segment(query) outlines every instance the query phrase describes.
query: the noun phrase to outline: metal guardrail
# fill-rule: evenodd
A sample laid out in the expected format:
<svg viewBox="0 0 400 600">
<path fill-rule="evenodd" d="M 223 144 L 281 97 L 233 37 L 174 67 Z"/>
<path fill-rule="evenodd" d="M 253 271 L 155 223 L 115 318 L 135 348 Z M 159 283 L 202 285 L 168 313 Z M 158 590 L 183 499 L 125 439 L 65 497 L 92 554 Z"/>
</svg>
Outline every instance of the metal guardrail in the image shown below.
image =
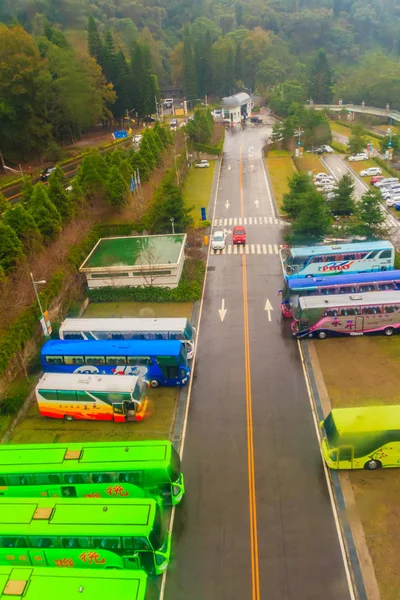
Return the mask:
<svg viewBox="0 0 400 600">
<path fill-rule="evenodd" d="M 375 107 L 371 107 L 367 106 L 364 107 L 356 105 L 351 104 L 341 105 L 325 105 L 311 104 L 309 103 L 304 106 L 307 108 L 313 108 L 317 110 L 321 110 L 326 109 L 339 112 L 343 110 L 347 110 L 351 112 L 363 113 L 376 115 L 378 116 L 387 117 L 400 122 L 400 112 L 395 110 L 388 110 Z"/>
</svg>

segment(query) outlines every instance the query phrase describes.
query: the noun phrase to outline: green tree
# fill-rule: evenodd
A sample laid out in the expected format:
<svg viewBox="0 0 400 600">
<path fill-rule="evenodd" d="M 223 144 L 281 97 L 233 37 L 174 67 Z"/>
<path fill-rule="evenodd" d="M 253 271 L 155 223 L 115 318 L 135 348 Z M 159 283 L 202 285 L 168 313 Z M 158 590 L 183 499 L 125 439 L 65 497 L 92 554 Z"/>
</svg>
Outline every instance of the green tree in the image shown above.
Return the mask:
<svg viewBox="0 0 400 600">
<path fill-rule="evenodd" d="M 191 214 L 191 207 L 187 206 L 181 188 L 173 183 L 165 183 L 156 193 L 154 202 L 145 219 L 149 227 L 153 233 L 170 233 L 171 229 L 171 218 L 174 218 L 174 228 L 176 233 L 181 233 L 185 231 L 187 227 L 191 225 L 193 221 Z"/>
<path fill-rule="evenodd" d="M 102 52 L 102 43 L 94 17 L 91 14 L 88 19 L 87 32 L 88 30 L 88 49 L 89 53 L 97 62 L 97 63 L 101 64 Z"/>
<path fill-rule="evenodd" d="M 195 109 L 194 116 L 193 120 L 189 121 L 186 127 L 189 137 L 192 141 L 204 144 L 208 143 L 211 139 L 213 134 L 214 126 L 214 121 L 212 116 L 209 110 L 203 109 Z"/>
<path fill-rule="evenodd" d="M 108 167 L 106 163 L 98 152 L 84 158 L 80 166 L 76 179 L 84 194 L 88 199 L 93 200 L 104 198 L 106 192 L 105 183 L 108 173 Z"/>
<path fill-rule="evenodd" d="M 114 82 L 116 77 L 116 71 L 117 61 L 115 47 L 113 38 L 110 30 L 107 30 L 104 39 L 104 43 L 102 48 L 101 65 L 106 78 L 110 82 Z"/>
<path fill-rule="evenodd" d="M 289 189 L 287 193 L 283 195 L 282 206 L 283 210 L 287 213 L 290 218 L 295 218 L 299 212 L 305 195 L 310 193 L 313 189 L 312 183 L 310 178 L 305 172 L 297 172 L 289 180 L 288 185 Z"/>
<path fill-rule="evenodd" d="M 0 268 L 7 274 L 12 270 L 24 256 L 23 247 L 14 230 L 9 225 L 2 221 L 0 221 Z"/>
<path fill-rule="evenodd" d="M 242 47 L 240 42 L 237 42 L 236 46 L 235 67 L 235 78 L 237 82 L 243 82 L 245 69 L 244 68 L 244 63 L 243 56 Z"/>
<path fill-rule="evenodd" d="M 390 136 L 386 135 L 380 142 L 380 148 L 383 153 L 391 147 L 393 150 L 393 155 L 397 155 L 399 153 L 400 147 L 400 140 L 399 136 L 395 135 Z"/>
<path fill-rule="evenodd" d="M 141 140 L 139 153 L 147 162 L 151 170 L 155 168 L 157 164 L 157 158 L 154 153 L 150 138 L 151 135 L 149 131 L 145 131 Z"/>
<path fill-rule="evenodd" d="M 30 199 L 33 193 L 34 185 L 33 187 L 32 177 L 28 176 L 24 176 L 23 181 L 23 183 L 21 193 L 24 202 L 28 202 Z"/>
<path fill-rule="evenodd" d="M 186 97 L 192 100 L 196 99 L 197 95 L 197 88 L 195 63 L 192 40 L 191 35 L 190 28 L 187 24 L 184 29 L 183 40 L 183 90 Z"/>
<path fill-rule="evenodd" d="M 10 204 L 6 197 L 0 192 L 0 214 L 4 213 L 4 211 L 8 209 L 10 205 Z"/>
<path fill-rule="evenodd" d="M 33 193 L 28 205 L 29 212 L 33 217 L 37 225 L 45 243 L 49 243 L 54 240 L 61 230 L 61 217 L 56 207 L 52 204 L 42 183 L 37 183 L 34 187 Z"/>
<path fill-rule="evenodd" d="M 303 195 L 299 210 L 292 225 L 292 239 L 293 243 L 300 243 L 308 245 L 312 245 L 323 240 L 331 229 L 332 221 L 324 197 L 314 189 Z"/>
<path fill-rule="evenodd" d="M 128 190 L 127 184 L 124 178 L 119 169 L 116 165 L 110 166 L 109 174 L 107 182 L 107 195 L 108 201 L 117 211 L 127 204 L 128 196 L 127 194 Z"/>
<path fill-rule="evenodd" d="M 24 252 L 28 255 L 34 252 L 38 252 L 42 246 L 42 237 L 38 227 L 32 215 L 26 210 L 22 204 L 17 204 L 9 208 L 3 215 L 3 221 L 12 228 L 23 246 Z"/>
<path fill-rule="evenodd" d="M 350 174 L 345 174 L 340 180 L 333 199 L 329 206 L 333 215 L 344 215 L 348 216 L 353 214 L 355 210 L 355 205 L 353 196 L 355 187 L 353 179 Z"/>
<path fill-rule="evenodd" d="M 142 119 L 148 115 L 152 114 L 155 110 L 155 95 L 158 93 L 156 88 L 157 80 L 152 72 L 151 59 L 148 47 L 136 41 L 133 47 L 131 59 L 132 87 L 132 101 L 139 119 Z"/>
<path fill-rule="evenodd" d="M 332 102 L 333 94 L 333 73 L 331 69 L 324 49 L 320 48 L 317 52 L 310 66 L 308 82 L 308 89 L 309 97 L 311 97 L 316 104 L 329 104 Z"/>
<path fill-rule="evenodd" d="M 351 232 L 355 235 L 371 240 L 376 239 L 383 239 L 389 236 L 385 222 L 385 214 L 381 209 L 381 197 L 378 190 L 374 189 L 368 189 L 363 195 L 356 205 L 355 214 L 355 221 L 351 228 Z"/>
<path fill-rule="evenodd" d="M 57 209 L 63 221 L 67 221 L 71 218 L 73 211 L 73 206 L 71 197 L 64 188 L 63 181 L 64 177 L 60 168 L 61 174 L 57 171 L 51 175 L 49 179 L 48 194 L 50 200 Z"/>
<path fill-rule="evenodd" d="M 348 141 L 348 151 L 353 154 L 359 153 L 364 150 L 365 150 L 367 142 L 365 136 L 365 132 L 361 124 L 354 124 L 351 130 L 351 134 Z"/>
</svg>

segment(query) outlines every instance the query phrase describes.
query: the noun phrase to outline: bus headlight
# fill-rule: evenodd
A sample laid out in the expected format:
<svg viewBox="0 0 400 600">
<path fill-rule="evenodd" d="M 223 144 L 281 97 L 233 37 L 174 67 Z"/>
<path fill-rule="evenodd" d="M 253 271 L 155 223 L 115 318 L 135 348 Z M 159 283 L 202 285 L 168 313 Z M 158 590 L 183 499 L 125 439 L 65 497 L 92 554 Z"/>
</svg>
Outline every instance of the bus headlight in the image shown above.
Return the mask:
<svg viewBox="0 0 400 600">
<path fill-rule="evenodd" d="M 180 492 L 181 494 L 181 488 L 179 486 L 175 485 L 174 484 L 172 489 L 173 491 L 173 495 L 175 496 L 179 494 Z"/>
</svg>

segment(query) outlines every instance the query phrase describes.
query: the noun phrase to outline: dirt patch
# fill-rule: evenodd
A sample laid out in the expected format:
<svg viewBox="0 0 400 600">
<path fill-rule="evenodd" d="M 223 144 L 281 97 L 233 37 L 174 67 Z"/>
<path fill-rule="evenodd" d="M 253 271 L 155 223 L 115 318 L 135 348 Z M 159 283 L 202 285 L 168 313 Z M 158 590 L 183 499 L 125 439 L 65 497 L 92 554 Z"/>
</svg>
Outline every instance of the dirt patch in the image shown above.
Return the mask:
<svg viewBox="0 0 400 600">
<path fill-rule="evenodd" d="M 400 337 L 394 337 L 390 339 L 383 337 L 362 337 L 349 339 L 339 338 L 315 342 L 315 347 L 330 399 L 333 408 L 339 408 L 388 404 L 400 404 L 399 372 L 398 368 L 400 357 Z"/>
</svg>

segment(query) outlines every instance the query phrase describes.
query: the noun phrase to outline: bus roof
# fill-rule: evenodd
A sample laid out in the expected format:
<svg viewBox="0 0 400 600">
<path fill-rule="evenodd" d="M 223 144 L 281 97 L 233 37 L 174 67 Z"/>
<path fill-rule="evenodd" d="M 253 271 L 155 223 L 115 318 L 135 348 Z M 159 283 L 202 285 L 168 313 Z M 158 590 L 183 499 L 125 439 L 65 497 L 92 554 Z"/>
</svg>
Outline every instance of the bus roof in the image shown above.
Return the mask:
<svg viewBox="0 0 400 600">
<path fill-rule="evenodd" d="M 331 413 L 337 430 L 340 436 L 350 433 L 361 433 L 400 430 L 400 405 L 384 405 L 384 406 L 332 409 Z"/>
<path fill-rule="evenodd" d="M 326 296 L 302 296 L 299 300 L 299 305 L 301 309 L 325 308 L 347 306 L 354 305 L 383 304 L 400 303 L 400 291 L 375 291 L 371 292 L 350 294 L 338 294 Z"/>
<path fill-rule="evenodd" d="M 376 242 L 369 242 L 345 244 L 339 244 L 323 246 L 299 247 L 294 247 L 290 249 L 290 254 L 294 257 L 307 257 L 317 255 L 326 254 L 349 253 L 377 250 L 380 249 L 393 249 L 393 243 L 386 241 L 378 241 Z"/>
<path fill-rule="evenodd" d="M 158 468 L 165 468 L 169 465 L 173 451 L 172 442 L 167 441 L 117 442 L 103 442 L 48 444 L 0 445 L 0 475 L 16 473 L 55 473 L 109 471 L 135 469 L 144 470 Z"/>
<path fill-rule="evenodd" d="M 60 328 L 61 331 L 100 331 L 104 332 L 111 331 L 125 331 L 146 332 L 150 330 L 155 332 L 174 331 L 184 330 L 188 323 L 188 319 L 184 318 L 77 318 L 75 319 L 68 319 L 64 320 Z"/>
<path fill-rule="evenodd" d="M 138 382 L 142 378 L 135 376 L 116 377 L 115 375 L 77 374 L 67 374 L 45 373 L 38 382 L 36 389 L 67 390 L 73 390 L 115 392 L 133 392 Z"/>
<path fill-rule="evenodd" d="M 157 502 L 152 499 L 122 499 L 82 498 L 78 499 L 64 498 L 42 498 L 38 499 L 26 498 L 0 498 L 0 535 L 34 535 L 99 536 L 105 535 L 126 536 L 148 536 L 153 527 Z M 43 509 L 38 514 L 37 509 Z"/>
<path fill-rule="evenodd" d="M 364 273 L 319 277 L 297 278 L 292 278 L 287 281 L 287 284 L 290 290 L 303 289 L 308 289 L 323 286 L 345 285 L 359 283 L 369 283 L 391 281 L 400 280 L 400 270 L 391 270 L 385 271 Z"/>
<path fill-rule="evenodd" d="M 85 341 L 65 340 L 50 340 L 44 344 L 41 351 L 44 355 L 48 354 L 55 355 L 113 355 L 117 356 L 138 355 L 150 356 L 154 355 L 167 356 L 179 355 L 183 344 L 179 341 L 159 341 L 153 340 L 149 341 L 137 340 L 89 340 Z"/>
<path fill-rule="evenodd" d="M 0 566 L 0 580 L 1 600 L 10 599 L 10 596 L 27 600 L 43 600 L 60 597 L 60 588 L 62 588 L 62 596 L 71 600 L 82 600 L 82 590 L 85 600 L 105 600 L 110 597 L 123 598 L 130 600 L 143 600 L 145 596 L 147 577 L 145 572 L 138 570 L 115 571 L 110 570 L 68 569 L 14 567 Z"/>
</svg>

